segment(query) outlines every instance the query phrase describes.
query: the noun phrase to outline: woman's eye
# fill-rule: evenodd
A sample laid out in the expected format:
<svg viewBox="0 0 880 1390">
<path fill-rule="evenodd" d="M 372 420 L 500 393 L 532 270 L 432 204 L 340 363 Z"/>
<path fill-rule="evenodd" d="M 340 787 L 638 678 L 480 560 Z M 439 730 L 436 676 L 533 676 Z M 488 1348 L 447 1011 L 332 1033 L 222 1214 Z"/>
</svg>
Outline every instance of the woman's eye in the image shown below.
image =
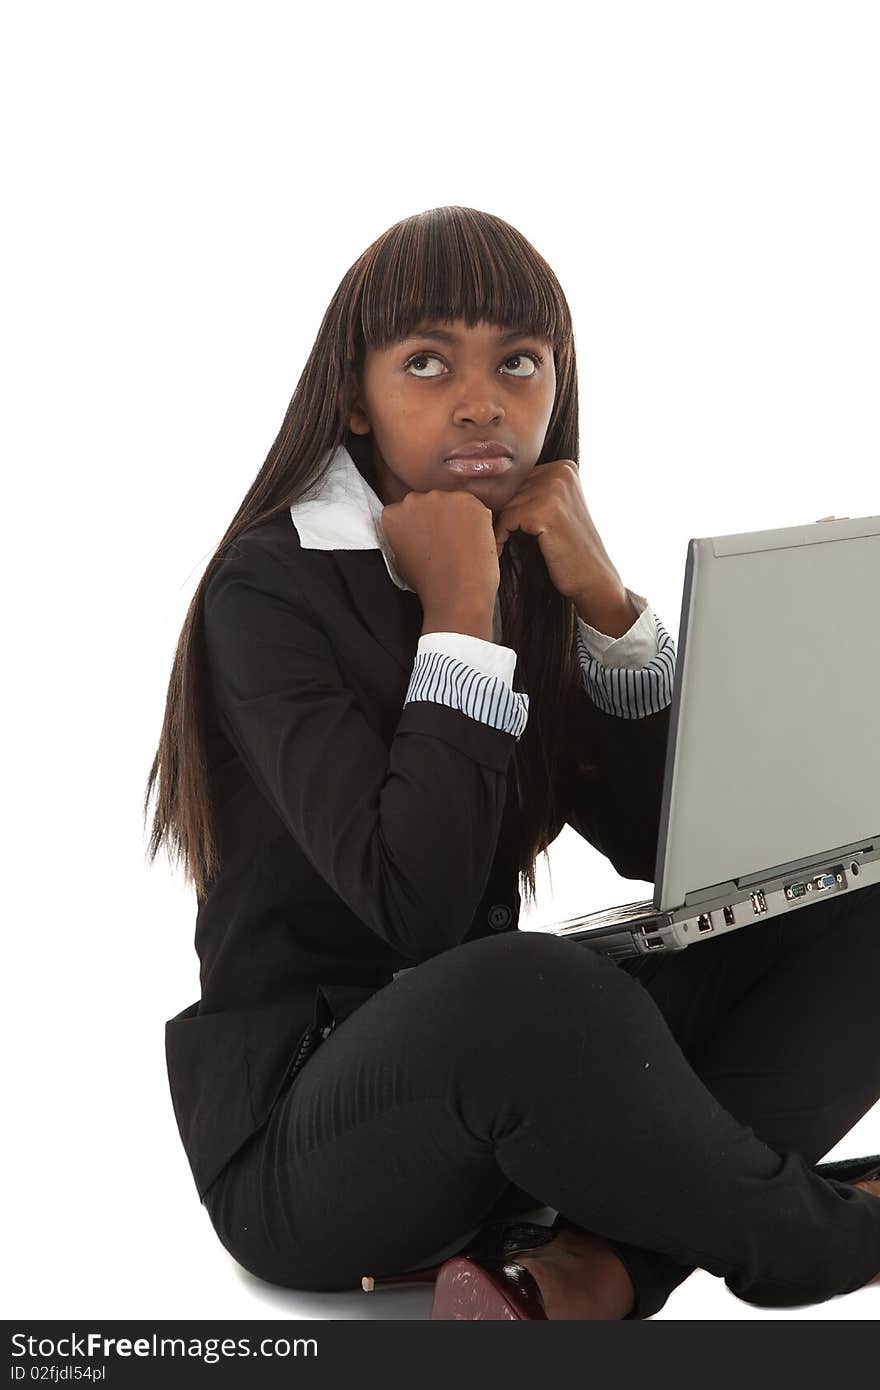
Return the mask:
<svg viewBox="0 0 880 1390">
<path fill-rule="evenodd" d="M 523 352 L 509 355 L 504 361 L 504 365 L 513 362 L 519 362 L 530 359 L 533 364 L 533 370 L 525 374 L 515 373 L 509 374 L 521 376 L 521 379 L 526 379 L 537 374 L 537 364 L 543 360 L 539 354 L 531 352 Z M 409 358 L 405 365 L 405 370 L 418 363 L 433 360 L 437 362 L 441 361 L 438 355 L 432 352 L 421 352 Z M 440 373 L 430 373 L 432 377 Z"/>
</svg>

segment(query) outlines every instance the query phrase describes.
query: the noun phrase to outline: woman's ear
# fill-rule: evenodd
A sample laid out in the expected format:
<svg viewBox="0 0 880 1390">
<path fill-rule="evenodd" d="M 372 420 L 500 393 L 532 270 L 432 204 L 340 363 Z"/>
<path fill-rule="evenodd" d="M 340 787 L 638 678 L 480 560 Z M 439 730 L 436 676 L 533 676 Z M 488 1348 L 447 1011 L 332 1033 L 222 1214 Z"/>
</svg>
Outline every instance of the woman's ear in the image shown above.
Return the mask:
<svg viewBox="0 0 880 1390">
<path fill-rule="evenodd" d="M 361 384 L 359 375 L 356 371 L 352 377 L 354 385 L 354 392 L 347 416 L 347 426 L 352 433 L 362 435 L 368 434 L 370 430 L 370 422 L 362 404 Z M 338 414 L 342 414 L 344 409 L 343 388 L 340 386 L 337 397 Z"/>
</svg>

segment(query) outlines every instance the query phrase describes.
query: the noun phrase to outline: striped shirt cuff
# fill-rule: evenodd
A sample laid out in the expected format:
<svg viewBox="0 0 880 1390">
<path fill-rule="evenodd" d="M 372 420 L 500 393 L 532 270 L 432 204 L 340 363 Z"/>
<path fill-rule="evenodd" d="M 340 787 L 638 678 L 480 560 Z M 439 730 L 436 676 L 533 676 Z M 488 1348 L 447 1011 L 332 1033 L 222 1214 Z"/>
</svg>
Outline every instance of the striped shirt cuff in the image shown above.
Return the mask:
<svg viewBox="0 0 880 1390">
<path fill-rule="evenodd" d="M 671 703 L 675 668 L 675 643 L 655 613 L 654 618 L 658 649 L 657 654 L 643 666 L 608 667 L 591 656 L 579 627 L 576 634 L 578 655 L 587 691 L 594 704 L 606 713 L 629 719 L 638 719 L 661 711 Z"/>
<path fill-rule="evenodd" d="M 527 724 L 529 697 L 525 692 L 514 692 L 503 676 L 486 675 L 467 663 L 447 653 L 422 648 L 419 644 L 404 704 L 420 700 L 444 704 L 494 728 L 511 733 L 519 740 Z"/>
</svg>

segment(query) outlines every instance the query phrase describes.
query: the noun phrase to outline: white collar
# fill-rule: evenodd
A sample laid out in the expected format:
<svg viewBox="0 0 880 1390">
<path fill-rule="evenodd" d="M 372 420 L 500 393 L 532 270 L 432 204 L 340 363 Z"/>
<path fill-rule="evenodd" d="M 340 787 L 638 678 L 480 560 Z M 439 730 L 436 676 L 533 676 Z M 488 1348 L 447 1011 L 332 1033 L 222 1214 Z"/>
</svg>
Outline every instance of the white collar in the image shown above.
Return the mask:
<svg viewBox="0 0 880 1390">
<path fill-rule="evenodd" d="M 399 589 L 415 592 L 397 573 L 393 564 L 393 552 L 390 548 L 381 525 L 382 501 L 360 473 L 348 449 L 340 444 L 334 452 L 328 471 L 322 483 L 320 495 L 309 500 L 299 500 L 290 505 L 290 514 L 303 548 L 327 550 L 380 550 L 390 577 Z"/>
</svg>

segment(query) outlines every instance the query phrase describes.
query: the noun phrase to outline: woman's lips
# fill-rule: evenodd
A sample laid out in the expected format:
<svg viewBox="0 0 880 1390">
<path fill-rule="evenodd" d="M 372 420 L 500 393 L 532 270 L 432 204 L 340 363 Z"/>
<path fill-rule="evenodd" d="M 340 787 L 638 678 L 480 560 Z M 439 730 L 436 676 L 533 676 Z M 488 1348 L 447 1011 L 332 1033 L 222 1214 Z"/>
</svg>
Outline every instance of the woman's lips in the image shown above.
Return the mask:
<svg viewBox="0 0 880 1390">
<path fill-rule="evenodd" d="M 503 455 L 490 455 L 479 457 L 474 456 L 448 458 L 445 462 L 447 467 L 453 473 L 466 476 L 499 476 L 507 472 L 513 465 L 513 458 Z"/>
</svg>

